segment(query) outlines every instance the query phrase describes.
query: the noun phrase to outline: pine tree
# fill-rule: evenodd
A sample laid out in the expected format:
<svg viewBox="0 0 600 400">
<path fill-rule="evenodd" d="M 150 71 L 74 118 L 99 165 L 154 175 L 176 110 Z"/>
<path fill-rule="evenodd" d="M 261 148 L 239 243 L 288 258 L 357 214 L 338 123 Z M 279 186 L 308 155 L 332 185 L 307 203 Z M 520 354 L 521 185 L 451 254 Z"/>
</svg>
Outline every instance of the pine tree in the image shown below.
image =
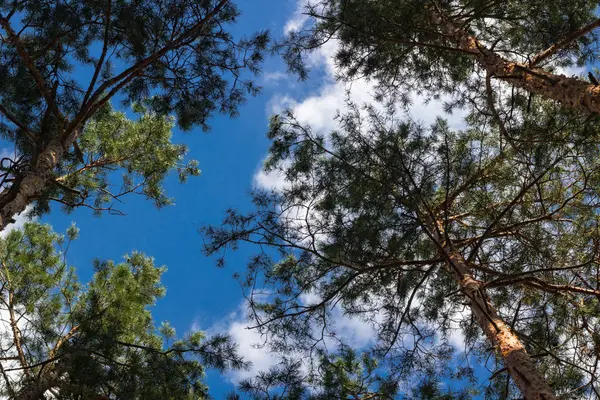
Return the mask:
<svg viewBox="0 0 600 400">
<path fill-rule="evenodd" d="M 385 363 L 389 375 L 402 384 L 415 386 L 418 376 L 425 387 L 458 375 L 474 379 L 473 367 L 457 369 L 448 337 L 458 329 L 466 339 L 466 355 L 475 354 L 492 373 L 484 393 L 487 398 L 512 398 L 519 390 L 526 399 L 582 398 L 598 396 L 596 365 L 598 361 L 598 309 L 600 296 L 598 238 L 600 124 L 597 118 L 589 118 L 540 99 L 516 109 L 519 139 L 506 143 L 487 122 L 493 117 L 470 114 L 466 129 L 453 130 L 441 119 L 430 127 L 401 119 L 393 110 L 353 107 L 338 119 L 339 130 L 323 136 L 296 121 L 291 113 L 273 117 L 269 135 L 273 142 L 265 170 L 282 172 L 287 184 L 280 192 L 257 191 L 253 197 L 256 210 L 245 215 L 230 209 L 222 227 L 205 227 L 207 255 L 245 242 L 257 245 L 259 253 L 250 259 L 243 283 L 257 330 L 266 333 L 275 349 L 286 352 L 310 350 L 327 340 L 337 340 L 330 310 L 335 307 L 374 326 L 379 334 L 372 355 Z"/>
<path fill-rule="evenodd" d="M 76 155 L 68 155 L 56 166 L 48 186 L 44 193 L 36 200 L 33 214 L 40 215 L 50 210 L 50 202 L 60 203 L 67 212 L 77 207 L 86 207 L 91 209 L 98 215 L 104 212 L 123 215 L 114 203 L 121 203 L 123 197 L 129 194 L 139 194 L 153 201 L 158 208 L 172 203 L 165 193 L 162 184 L 166 176 L 171 172 L 177 172 L 180 182 L 185 182 L 189 176 L 198 176 L 200 172 L 197 160 L 184 161 L 187 147 L 171 143 L 172 130 L 174 123 L 172 118 L 155 114 L 142 105 L 133 106 L 138 119 L 131 120 L 123 113 L 114 111 L 108 103 L 90 119 L 79 138 L 79 148 L 81 152 L 81 160 Z M 123 173 L 119 180 L 114 171 Z M 6 173 L 4 179 L 10 179 Z"/>
<path fill-rule="evenodd" d="M 227 29 L 236 21 L 239 12 L 230 0 L 211 0 L 199 2 L 195 0 L 72 0 L 56 2 L 32 1 L 0 1 L 0 25 L 4 33 L 0 56 L 0 114 L 3 118 L 0 133 L 6 140 L 15 145 L 15 156 L 3 161 L 4 180 L 0 198 L 0 229 L 4 227 L 31 202 L 40 201 L 40 209 L 45 209 L 49 200 L 64 200 L 68 208 L 82 202 L 78 187 L 65 186 L 63 170 L 86 170 L 89 164 L 99 161 L 84 142 L 89 123 L 96 124 L 95 116 L 115 97 L 125 102 L 145 104 L 149 112 L 159 116 L 174 114 L 180 127 L 186 129 L 196 125 L 208 130 L 208 117 L 217 111 L 233 115 L 247 93 L 254 94 L 258 89 L 247 75 L 258 71 L 269 38 L 265 31 L 237 41 Z M 164 202 L 155 185 L 158 178 L 150 176 L 150 170 L 144 170 L 146 182 L 143 190 L 160 203 Z M 164 171 L 164 165 L 157 165 L 157 177 Z M 56 195 L 67 188 L 74 189 L 70 194 Z M 173 154 L 163 154 L 158 157 L 172 160 Z M 137 184 L 128 182 L 124 185 L 128 191 Z"/>
<path fill-rule="evenodd" d="M 245 367 L 228 337 L 217 335 L 207 339 L 202 332 L 191 332 L 178 339 L 173 328 L 167 322 L 155 327 L 149 308 L 166 292 L 159 279 L 166 268 L 155 266 L 152 259 L 140 253 L 131 253 L 119 264 L 109 261 L 96 261 L 95 273 L 89 284 L 83 284 L 77 279 L 74 268 L 67 264 L 66 251 L 79 232 L 73 225 L 63 236 L 53 232 L 49 226 L 28 222 L 22 230 L 12 231 L 0 241 L 1 272 L 0 307 L 3 329 L 0 350 L 0 394 L 13 399 L 38 399 L 42 398 L 71 399 L 190 399 L 207 398 L 207 388 L 203 380 L 205 367 L 215 367 L 220 369 Z"/>
<path fill-rule="evenodd" d="M 557 101 L 566 107 L 596 113 L 600 112 L 600 86 L 581 77 L 567 76 L 556 72 L 556 68 L 593 63 L 598 57 L 596 28 L 600 27 L 600 21 L 596 14 L 597 2 L 585 0 L 508 2 L 498 1 L 344 0 L 309 1 L 305 11 L 311 18 L 307 28 L 292 33 L 281 45 L 291 70 L 307 78 L 303 57 L 329 40 L 336 40 L 339 46 L 335 59 L 340 69 L 340 76 L 349 80 L 360 77 L 376 79 L 381 93 L 395 93 L 408 102 L 407 94 L 414 90 L 423 91 L 434 97 L 450 93 L 458 105 L 485 102 L 485 81 L 493 79 L 519 89 L 519 94 L 534 95 Z"/>
</svg>

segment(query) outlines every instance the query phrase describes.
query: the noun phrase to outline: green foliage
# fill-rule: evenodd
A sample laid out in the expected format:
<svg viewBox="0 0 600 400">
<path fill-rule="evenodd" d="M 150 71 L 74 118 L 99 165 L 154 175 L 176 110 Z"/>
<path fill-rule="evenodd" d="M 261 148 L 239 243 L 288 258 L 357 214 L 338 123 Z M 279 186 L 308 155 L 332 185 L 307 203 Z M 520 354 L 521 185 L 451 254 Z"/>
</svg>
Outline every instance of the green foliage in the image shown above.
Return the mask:
<svg viewBox="0 0 600 400">
<path fill-rule="evenodd" d="M 358 355 L 350 348 L 343 347 L 338 355 L 320 354 L 316 373 L 308 374 L 303 370 L 301 361 L 285 360 L 279 365 L 266 372 L 262 372 L 254 379 L 242 381 L 239 386 L 239 390 L 253 399 L 294 400 L 306 399 L 311 400 L 340 399 L 393 399 L 398 391 L 397 383 L 393 380 L 379 374 L 377 362 L 366 354 Z M 231 395 L 231 399 L 237 399 L 236 395 Z"/>
<path fill-rule="evenodd" d="M 37 213 L 49 210 L 49 201 L 59 201 L 68 212 L 79 206 L 91 207 L 97 215 L 103 212 L 120 213 L 118 209 L 114 208 L 114 203 L 121 202 L 121 198 L 128 194 L 140 194 L 153 201 L 157 208 L 172 204 L 172 200 L 166 196 L 162 184 L 170 172 L 176 172 L 182 184 L 191 176 L 197 176 L 201 173 L 196 160 L 184 161 L 187 150 L 186 146 L 172 143 L 173 119 L 167 116 L 161 116 L 150 111 L 142 105 L 135 105 L 133 109 L 137 116 L 136 120 L 127 119 L 126 114 L 113 110 L 108 104 L 94 116 L 86 126 L 80 138 L 80 148 L 85 159 L 82 164 L 76 157 L 66 158 L 56 170 L 54 184 L 46 194 L 37 202 Z M 119 184 L 118 172 L 122 174 Z"/>
<path fill-rule="evenodd" d="M 153 259 L 137 252 L 126 256 L 123 262 L 95 261 L 95 275 L 86 286 L 78 281 L 73 268 L 66 264 L 66 249 L 77 234 L 77 229 L 72 225 L 65 236 L 56 234 L 46 225 L 27 223 L 22 230 L 13 231 L 0 241 L 0 256 L 2 267 L 1 310 L 7 321 L 7 331 L 3 337 L 1 370 L 4 377 L 0 386 L 3 395 L 13 398 L 39 398 L 44 394 L 60 399 L 104 398 L 135 399 L 195 399 L 207 397 L 207 388 L 203 380 L 206 366 L 220 369 L 244 367 L 233 344 L 224 336 L 205 337 L 202 332 L 191 332 L 178 339 L 174 328 L 165 322 L 159 327 L 155 326 L 149 308 L 166 293 L 159 280 L 166 268 L 154 266 Z"/>
<path fill-rule="evenodd" d="M 469 398 L 479 392 L 492 399 L 515 395 L 515 389 L 493 347 L 482 336 L 435 235 L 440 228 L 445 241 L 461 253 L 501 318 L 514 330 L 553 389 L 564 398 L 580 398 L 595 392 L 597 354 L 594 349 L 600 293 L 597 289 L 599 180 L 600 126 L 596 117 L 584 118 L 539 100 L 527 112 L 526 105 L 514 112 L 524 119 L 511 127 L 521 140 L 508 143 L 476 113 L 464 130 L 451 130 L 443 119 L 428 127 L 399 119 L 394 112 L 354 106 L 338 119 L 339 130 L 320 136 L 288 113 L 272 118 L 269 136 L 273 142 L 265 170 L 283 173 L 287 183 L 280 192 L 257 191 L 253 196 L 255 210 L 247 214 L 229 210 L 223 226 L 205 227 L 206 254 L 214 254 L 244 241 L 257 245 L 258 254 L 249 260 L 247 276 L 242 281 L 258 326 L 268 336 L 274 349 L 285 352 L 310 350 L 330 340 L 343 340 L 336 335 L 333 307 L 374 327 L 378 334 L 370 355 L 385 364 L 386 376 L 428 398 L 445 398 L 437 392 L 440 381 L 452 379 L 468 388 L 451 396 Z M 475 361 L 495 372 L 491 380 L 478 384 L 470 365 Z M 448 338 L 458 332 L 465 338 L 465 352 L 456 352 Z"/>
</svg>

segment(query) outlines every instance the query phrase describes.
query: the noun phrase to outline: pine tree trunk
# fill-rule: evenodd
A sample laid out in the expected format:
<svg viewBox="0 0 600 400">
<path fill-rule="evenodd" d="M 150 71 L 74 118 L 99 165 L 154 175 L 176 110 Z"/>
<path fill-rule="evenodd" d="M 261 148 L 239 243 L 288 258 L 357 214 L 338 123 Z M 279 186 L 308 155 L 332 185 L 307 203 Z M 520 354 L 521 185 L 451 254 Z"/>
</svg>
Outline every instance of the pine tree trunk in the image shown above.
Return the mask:
<svg viewBox="0 0 600 400">
<path fill-rule="evenodd" d="M 44 394 L 49 390 L 57 386 L 60 382 L 61 376 L 55 371 L 49 371 L 44 373 L 41 377 L 34 382 L 27 385 L 21 392 L 16 395 L 15 400 L 36 400 L 45 399 Z"/>
<path fill-rule="evenodd" d="M 20 213 L 24 211 L 26 207 L 43 193 L 48 187 L 49 181 L 53 178 L 54 170 L 60 161 L 66 149 L 73 143 L 79 132 L 75 131 L 67 140 L 56 138 L 50 141 L 46 147 L 39 154 L 36 165 L 24 174 L 20 182 L 16 181 L 11 186 L 6 188 L 0 192 L 0 231 L 5 229 L 7 225 L 13 222 L 13 218 Z"/>
<path fill-rule="evenodd" d="M 58 387 L 64 382 L 68 363 L 70 362 L 71 354 L 65 354 L 57 360 L 41 367 L 42 369 L 37 375 L 36 379 L 28 380 L 24 387 L 22 387 L 15 397 L 15 400 L 37 400 L 46 398 L 44 395 L 50 390 Z"/>
<path fill-rule="evenodd" d="M 445 244 L 443 249 L 446 253 L 452 266 L 453 275 L 458 282 L 463 292 L 468 296 L 471 310 L 478 324 L 482 329 L 489 340 L 497 350 L 502 359 L 511 377 L 524 396 L 525 400 L 556 400 L 552 390 L 545 380 L 537 371 L 533 361 L 526 351 L 519 338 L 498 314 L 481 287 L 481 283 L 474 279 L 466 262 L 462 255 L 453 249 L 451 245 Z"/>
<path fill-rule="evenodd" d="M 570 108 L 589 111 L 595 113 L 600 113 L 600 87 L 579 79 L 549 73 L 539 68 L 530 67 L 528 64 L 515 62 L 506 59 L 493 52 L 462 28 L 450 21 L 434 10 L 431 14 L 431 20 L 434 25 L 438 26 L 443 34 L 453 39 L 459 49 L 472 54 L 477 60 L 481 67 L 494 77 L 515 86 L 548 99 L 555 100 Z"/>
<path fill-rule="evenodd" d="M 43 367 L 42 372 L 36 379 L 28 382 L 20 391 L 16 396 L 14 400 L 38 400 L 47 398 L 44 395 L 50 390 L 55 389 L 65 382 L 66 370 L 66 366 L 68 362 L 69 355 L 66 355 L 54 363 Z"/>
</svg>

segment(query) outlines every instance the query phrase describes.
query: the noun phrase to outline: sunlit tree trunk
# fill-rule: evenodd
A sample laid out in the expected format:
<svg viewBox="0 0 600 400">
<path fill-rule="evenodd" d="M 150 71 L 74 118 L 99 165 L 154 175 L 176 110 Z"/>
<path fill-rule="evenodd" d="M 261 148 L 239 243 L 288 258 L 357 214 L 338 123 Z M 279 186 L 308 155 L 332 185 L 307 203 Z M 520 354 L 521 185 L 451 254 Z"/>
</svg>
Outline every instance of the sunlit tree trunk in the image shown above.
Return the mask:
<svg viewBox="0 0 600 400">
<path fill-rule="evenodd" d="M 459 26 L 439 13 L 432 11 L 431 16 L 432 23 L 438 26 L 442 33 L 455 41 L 459 49 L 474 56 L 482 68 L 490 75 L 529 92 L 557 101 L 568 107 L 583 110 L 600 113 L 600 87 L 579 79 L 550 73 L 526 63 L 521 63 L 507 60 L 488 48 L 475 37 Z M 539 55 L 545 57 L 551 53 L 551 48 Z"/>
<path fill-rule="evenodd" d="M 526 400 L 552 400 L 556 399 L 550 387 L 544 378 L 540 375 L 531 359 L 517 335 L 513 331 L 502 319 L 482 288 L 481 283 L 474 278 L 465 259 L 448 241 L 441 237 L 438 229 L 433 235 L 435 240 L 440 244 L 447 260 L 447 264 L 453 276 L 458 283 L 462 291 L 468 298 L 471 311 L 478 324 L 494 347 L 501 358 L 511 377 L 524 396 Z"/>
<path fill-rule="evenodd" d="M 62 158 L 66 148 L 70 147 L 73 143 L 75 137 L 73 134 L 73 138 L 64 143 L 59 139 L 52 140 L 39 155 L 35 166 L 30 173 L 26 174 L 23 178 L 0 192 L 0 231 L 13 221 L 13 217 L 24 211 L 27 206 L 45 191 L 48 187 L 48 182 L 52 178 L 54 169 Z"/>
</svg>

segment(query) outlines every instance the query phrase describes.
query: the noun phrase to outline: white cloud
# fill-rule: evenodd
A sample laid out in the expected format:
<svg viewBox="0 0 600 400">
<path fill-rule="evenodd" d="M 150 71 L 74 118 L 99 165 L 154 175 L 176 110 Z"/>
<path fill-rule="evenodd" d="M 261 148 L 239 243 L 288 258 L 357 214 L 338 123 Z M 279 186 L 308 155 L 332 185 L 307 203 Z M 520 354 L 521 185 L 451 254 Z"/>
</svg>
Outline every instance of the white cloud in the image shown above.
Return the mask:
<svg viewBox="0 0 600 400">
<path fill-rule="evenodd" d="M 220 330 L 229 334 L 234 342 L 238 344 L 240 353 L 246 361 L 251 363 L 251 368 L 247 370 L 232 371 L 228 372 L 228 376 L 232 383 L 238 383 L 240 380 L 256 376 L 259 371 L 267 371 L 269 368 L 278 364 L 279 360 L 276 354 L 270 352 L 265 343 L 264 339 L 256 329 L 248 329 L 251 324 L 246 307 L 243 304 L 238 310 L 230 315 L 224 320 L 219 322 L 208 330 L 210 332 L 215 332 Z"/>
<path fill-rule="evenodd" d="M 306 0 L 299 0 L 296 9 L 293 15 L 287 22 L 284 27 L 284 34 L 288 34 L 294 31 L 298 31 L 302 29 L 305 25 L 309 18 L 305 13 L 306 12 L 306 8 L 310 3 Z"/>
<path fill-rule="evenodd" d="M 334 56 L 338 48 L 338 42 L 333 38 L 309 54 L 306 61 L 308 66 L 318 74 L 318 79 L 322 79 L 323 83 L 314 93 L 298 98 L 284 92 L 276 93 L 267 104 L 267 115 L 278 114 L 287 109 L 291 110 L 299 123 L 309 125 L 314 132 L 320 134 L 325 134 L 333 130 L 337 127 L 335 118 L 338 113 L 345 111 L 348 101 L 356 104 L 373 103 L 373 97 L 375 86 L 374 82 L 363 79 L 357 79 L 350 83 L 344 82 L 336 79 L 337 71 Z M 438 116 L 443 115 L 443 99 L 426 103 L 422 96 L 414 96 L 414 105 L 404 111 L 406 116 L 416 121 L 428 124 L 433 122 Z M 260 167 L 253 178 L 254 185 L 266 189 L 283 189 L 285 182 L 284 176 L 278 172 L 265 173 Z M 294 14 L 287 23 L 284 30 L 286 34 L 293 30 L 301 29 L 308 22 L 308 17 L 304 13 L 308 2 L 304 0 L 299 0 Z M 457 111 L 452 115 L 444 114 L 452 128 L 459 128 L 463 126 L 464 112 Z M 272 72 L 264 80 L 269 81 L 284 79 L 285 74 L 281 72 Z"/>
<path fill-rule="evenodd" d="M 375 88 L 375 83 L 364 79 L 357 79 L 349 83 L 344 82 L 336 79 L 337 71 L 334 60 L 334 56 L 338 47 L 337 41 L 332 39 L 308 55 L 307 63 L 324 82 L 316 91 L 301 98 L 296 98 L 288 93 L 276 93 L 267 104 L 267 115 L 278 114 L 288 109 L 292 111 L 298 122 L 311 127 L 314 132 L 320 134 L 325 134 L 337 128 L 336 115 L 345 110 L 349 101 L 358 105 L 369 103 L 377 105 L 373 100 Z M 459 110 L 452 115 L 444 114 L 443 109 L 444 98 L 426 103 L 424 97 L 415 95 L 413 99 L 413 105 L 406 109 L 401 111 L 409 118 L 415 121 L 428 124 L 433 123 L 438 116 L 443 116 L 448 120 L 451 127 L 458 128 L 464 126 L 464 117 L 466 113 Z M 254 176 L 254 184 L 267 189 L 282 189 L 284 181 L 283 176 L 277 173 L 266 174 L 261 167 Z"/>
<path fill-rule="evenodd" d="M 239 353 L 243 356 L 244 360 L 251 363 L 251 367 L 247 370 L 231 371 L 227 372 L 227 376 L 234 385 L 245 379 L 254 377 L 261 371 L 265 371 L 281 362 L 281 356 L 270 351 L 265 339 L 257 329 L 248 329 L 254 325 L 244 302 L 236 311 L 206 329 L 207 333 L 227 333 L 239 347 Z M 332 311 L 331 330 L 335 332 L 336 338 L 358 350 L 367 348 L 374 341 L 376 333 L 373 327 L 357 318 L 349 317 L 343 313 L 341 307 L 337 306 Z M 338 342 L 330 336 L 324 340 L 328 350 L 335 351 Z M 307 304 L 318 300 L 313 295 L 306 294 L 301 297 L 303 303 Z M 193 326 L 194 331 L 200 328 L 196 322 Z M 320 327 L 315 327 L 315 332 L 320 331 Z"/>
<path fill-rule="evenodd" d="M 285 176 L 280 170 L 274 170 L 269 172 L 265 172 L 261 165 L 258 171 L 253 178 L 253 182 L 254 186 L 262 189 L 280 191 L 286 187 L 286 183 Z"/>
<path fill-rule="evenodd" d="M 333 59 L 338 47 L 337 41 L 332 39 L 308 55 L 307 65 L 322 76 L 317 77 L 324 82 L 315 92 L 299 99 L 294 97 L 287 93 L 276 93 L 267 104 L 267 114 L 277 114 L 287 109 L 292 111 L 298 122 L 308 125 L 317 133 L 327 133 L 337 127 L 335 116 L 347 108 L 348 101 L 360 105 L 367 103 L 378 105 L 374 101 L 375 83 L 366 79 L 357 79 L 349 83 L 336 79 L 338 70 Z M 433 123 L 438 116 L 443 116 L 448 119 L 451 127 L 458 128 L 464 126 L 464 121 L 465 112 L 458 111 L 451 115 L 445 114 L 443 110 L 443 105 L 447 98 L 426 102 L 424 96 L 414 95 L 412 106 L 405 110 L 400 110 L 413 120 L 425 123 Z"/>
<path fill-rule="evenodd" d="M 287 80 L 289 79 L 289 75 L 282 71 L 274 71 L 270 72 L 267 72 L 263 73 L 261 77 L 264 83 L 269 84 L 278 82 L 283 80 Z"/>
<path fill-rule="evenodd" d="M 451 330 L 449 334 L 447 339 L 449 344 L 457 350 L 457 351 L 462 352 L 466 351 L 466 338 L 462 329 L 460 325 L 459 321 L 466 321 L 470 320 L 471 316 L 471 312 L 469 308 L 464 308 L 464 309 L 454 314 L 450 327 Z"/>
<path fill-rule="evenodd" d="M 571 77 L 573 76 L 576 77 L 583 77 L 585 73 L 587 69 L 588 68 L 575 66 L 567 67 L 558 67 L 555 72 L 556 74 L 560 74 Z M 585 76 L 583 79 L 587 79 Z"/>
<path fill-rule="evenodd" d="M 265 340 L 256 329 L 248 329 L 252 324 L 250 320 L 248 310 L 244 302 L 238 309 L 231 313 L 223 319 L 218 321 L 205 330 L 209 334 L 224 333 L 229 335 L 238 346 L 239 354 L 242 355 L 245 361 L 250 363 L 250 368 L 247 370 L 231 370 L 226 373 L 229 380 L 234 384 L 238 384 L 241 380 L 255 377 L 261 371 L 267 371 L 272 367 L 278 364 L 280 360 L 278 356 L 270 351 L 265 344 Z M 202 329 L 196 321 L 192 326 L 191 330 L 196 331 Z"/>
<path fill-rule="evenodd" d="M 329 329 L 330 333 L 335 332 L 335 338 L 357 350 L 365 349 L 374 343 L 377 333 L 375 328 L 372 323 L 363 320 L 357 317 L 345 314 L 341 306 L 338 304 L 330 311 L 331 317 L 329 324 Z M 303 305 L 310 305 L 319 304 L 322 300 L 313 293 L 304 293 L 299 297 Z M 337 343 L 333 338 L 325 338 L 325 344 L 329 350 L 335 350 Z M 383 313 L 377 313 L 374 315 L 368 315 L 380 324 L 383 320 Z M 315 327 L 315 333 L 319 332 L 322 327 Z"/>
</svg>

